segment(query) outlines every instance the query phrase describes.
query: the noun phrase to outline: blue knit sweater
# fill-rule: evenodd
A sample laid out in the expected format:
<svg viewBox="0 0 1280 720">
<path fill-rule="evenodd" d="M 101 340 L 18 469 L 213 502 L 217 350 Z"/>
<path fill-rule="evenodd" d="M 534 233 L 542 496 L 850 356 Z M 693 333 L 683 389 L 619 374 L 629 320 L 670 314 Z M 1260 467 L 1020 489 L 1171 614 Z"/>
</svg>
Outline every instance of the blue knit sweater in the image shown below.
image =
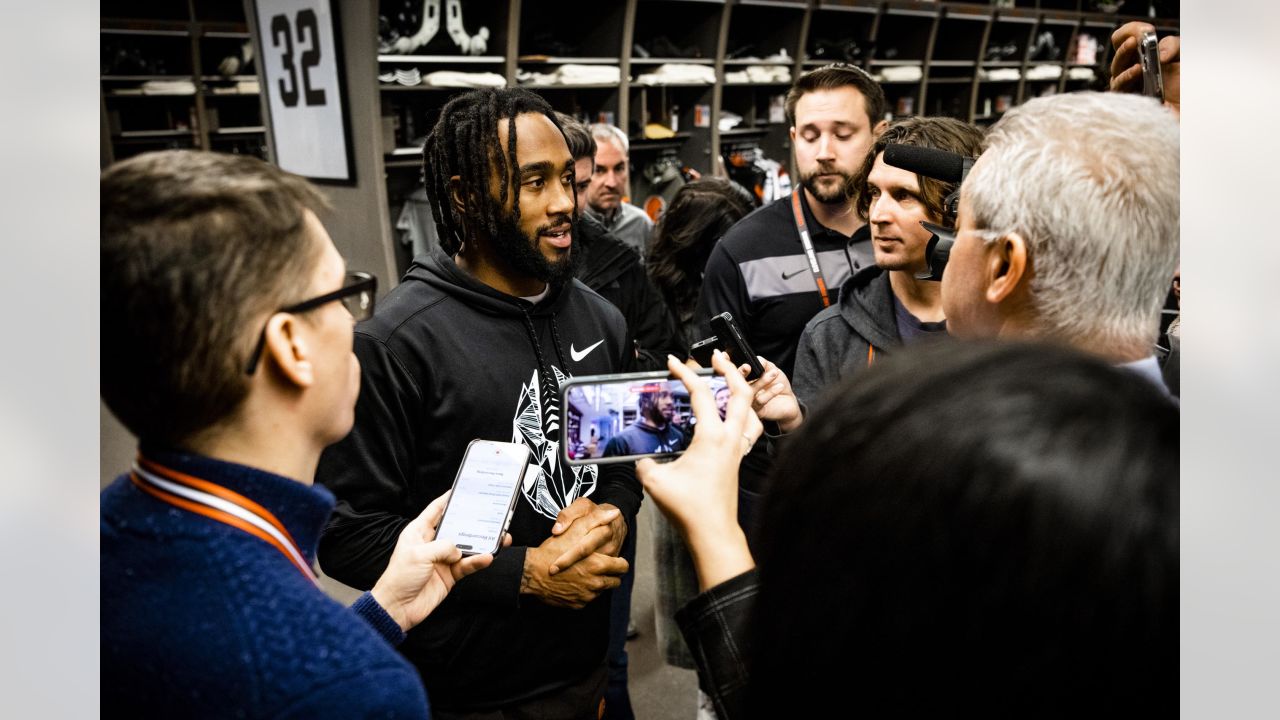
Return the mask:
<svg viewBox="0 0 1280 720">
<path fill-rule="evenodd" d="M 136 488 L 125 475 L 117 479 L 101 494 L 101 700 L 104 716 L 210 718 L 424 718 L 430 714 L 418 674 L 393 648 L 405 635 L 367 592 L 349 610 L 329 598 L 271 545 L 243 531 L 163 502 Z M 250 468 L 183 453 L 146 450 L 146 456 L 162 465 L 222 485 L 261 504 L 287 528 L 308 562 L 313 562 L 318 539 L 335 501 L 329 491 Z"/>
</svg>

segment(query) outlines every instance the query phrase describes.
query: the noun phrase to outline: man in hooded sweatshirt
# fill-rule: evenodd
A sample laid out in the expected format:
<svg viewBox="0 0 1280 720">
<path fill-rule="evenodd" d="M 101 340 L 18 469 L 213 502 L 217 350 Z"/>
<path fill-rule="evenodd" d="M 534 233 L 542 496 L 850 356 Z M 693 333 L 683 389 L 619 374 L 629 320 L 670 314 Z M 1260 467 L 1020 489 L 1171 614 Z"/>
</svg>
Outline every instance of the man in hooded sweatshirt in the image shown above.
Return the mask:
<svg viewBox="0 0 1280 720">
<path fill-rule="evenodd" d="M 367 587 L 385 564 L 399 528 L 452 483 L 469 442 L 476 438 L 524 443 L 533 455 L 509 528 L 514 544 L 497 554 L 491 566 L 459 583 L 448 601 L 400 647 L 424 678 L 436 717 L 499 717 L 596 718 L 605 686 L 610 592 L 628 566 L 618 555 L 640 504 L 641 492 L 630 464 L 568 467 L 561 460 L 560 384 L 570 376 L 630 370 L 635 357 L 625 323 L 618 309 L 574 279 L 574 163 L 552 110 L 540 97 L 520 89 L 481 89 L 456 97 L 445 106 L 423 149 L 426 185 L 442 246 L 414 264 L 369 320 L 356 327 L 355 350 L 362 367 L 362 387 L 352 434 L 324 454 L 317 476 L 340 500 L 320 545 L 319 559 L 326 573 L 354 587 Z"/>
<path fill-rule="evenodd" d="M 946 117 L 913 117 L 894 123 L 875 141 L 862 166 L 858 208 L 868 219 L 876 264 L 857 272 L 842 285 L 838 303 L 821 311 L 808 322 L 798 342 L 792 385 L 796 398 L 811 409 L 821 402 L 824 389 L 872 364 L 877 356 L 905 344 L 946 335 L 939 282 L 915 277 L 928 269 L 926 251 L 931 234 L 919 221 L 944 224 L 944 199 L 956 186 L 886 164 L 882 156 L 888 144 L 902 144 L 944 150 L 975 158 L 981 151 L 982 131 L 974 126 Z"/>
</svg>

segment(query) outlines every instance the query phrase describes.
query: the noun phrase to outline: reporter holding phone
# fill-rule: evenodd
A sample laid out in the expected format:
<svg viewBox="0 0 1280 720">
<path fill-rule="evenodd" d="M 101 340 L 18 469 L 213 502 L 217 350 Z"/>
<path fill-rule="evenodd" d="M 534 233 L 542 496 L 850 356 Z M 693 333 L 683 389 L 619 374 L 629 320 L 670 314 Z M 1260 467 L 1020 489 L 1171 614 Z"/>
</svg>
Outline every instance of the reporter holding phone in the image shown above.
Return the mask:
<svg viewBox="0 0 1280 720">
<path fill-rule="evenodd" d="M 179 151 L 147 154 L 111 166 L 102 176 L 102 397 L 108 407 L 141 441 L 136 465 L 101 494 L 101 614 L 102 706 L 109 717 L 429 717 L 428 704 L 416 671 L 392 649 L 447 597 L 457 581 L 491 563 L 491 554 L 464 558 L 451 543 L 433 540 L 447 498 L 436 498 L 398 533 L 386 569 L 349 610 L 323 594 L 312 571 L 319 534 L 335 503 L 330 492 L 311 485 L 321 450 L 349 432 L 359 385 L 359 366 L 352 352 L 352 322 L 372 310 L 376 282 L 370 275 L 350 273 L 315 214 L 327 208 L 323 197 L 306 182 L 252 157 Z"/>
<path fill-rule="evenodd" d="M 1112 35 L 1111 40 L 1115 53 L 1111 63 L 1110 90 L 1114 92 L 1131 93 L 1141 93 L 1144 87 L 1142 65 L 1140 61 L 1140 42 L 1144 33 L 1155 33 L 1155 28 L 1151 24 L 1140 21 L 1132 21 L 1118 28 Z M 1180 113 L 1180 36 L 1170 35 L 1158 39 L 1158 58 L 1162 77 L 1163 95 L 1159 100 L 1176 113 Z"/>
<path fill-rule="evenodd" d="M 1175 709 L 1178 695 L 1178 416 L 1160 389 L 1087 354 L 1046 345 L 962 343 L 907 349 L 863 375 L 843 381 L 781 454 L 765 503 L 770 542 L 753 559 L 736 519 L 736 462 L 754 436 L 750 388 L 721 356 L 714 363 L 734 392 L 722 423 L 707 385 L 673 360 L 669 369 L 689 387 L 699 431 L 685 454 L 667 465 L 641 460 L 637 469 L 645 489 L 685 538 L 694 557 L 702 592 L 677 615 L 719 719 L 825 716 L 835 707 L 872 716 L 1157 714 Z"/>
</svg>

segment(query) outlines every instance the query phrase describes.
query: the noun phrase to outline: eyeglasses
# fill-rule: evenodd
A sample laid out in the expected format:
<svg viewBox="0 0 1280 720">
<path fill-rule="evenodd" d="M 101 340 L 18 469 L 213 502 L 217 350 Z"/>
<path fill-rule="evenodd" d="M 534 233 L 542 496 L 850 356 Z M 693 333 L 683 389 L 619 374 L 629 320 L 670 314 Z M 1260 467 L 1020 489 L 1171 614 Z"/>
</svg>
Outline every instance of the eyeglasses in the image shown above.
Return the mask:
<svg viewBox="0 0 1280 720">
<path fill-rule="evenodd" d="M 361 272 L 347 272 L 343 287 L 329 293 L 277 310 L 276 313 L 300 313 L 309 311 L 328 303 L 340 300 L 356 321 L 368 319 L 374 311 L 377 280 L 372 274 Z M 246 374 L 253 375 L 265 345 L 266 325 L 263 329 L 246 368 Z"/>
</svg>

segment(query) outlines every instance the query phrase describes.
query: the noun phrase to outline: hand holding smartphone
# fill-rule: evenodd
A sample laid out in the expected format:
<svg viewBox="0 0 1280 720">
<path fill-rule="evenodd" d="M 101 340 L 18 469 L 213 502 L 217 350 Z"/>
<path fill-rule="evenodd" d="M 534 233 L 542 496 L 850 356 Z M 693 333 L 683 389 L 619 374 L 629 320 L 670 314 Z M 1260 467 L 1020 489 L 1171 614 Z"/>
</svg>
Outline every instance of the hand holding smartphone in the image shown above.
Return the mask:
<svg viewBox="0 0 1280 720">
<path fill-rule="evenodd" d="M 435 537 L 451 541 L 465 556 L 486 553 L 497 553 L 511 518 L 525 474 L 529 468 L 530 450 L 523 444 L 475 439 L 469 444 L 455 479 L 447 506 Z"/>
<path fill-rule="evenodd" d="M 440 525 L 450 494 L 446 493 L 432 501 L 427 508 L 401 530 L 386 568 L 371 590 L 374 599 L 396 622 L 405 633 L 427 617 L 445 598 L 459 580 L 490 565 L 494 556 L 488 554 L 465 555 L 449 541 L 437 539 L 435 529 Z"/>
</svg>

